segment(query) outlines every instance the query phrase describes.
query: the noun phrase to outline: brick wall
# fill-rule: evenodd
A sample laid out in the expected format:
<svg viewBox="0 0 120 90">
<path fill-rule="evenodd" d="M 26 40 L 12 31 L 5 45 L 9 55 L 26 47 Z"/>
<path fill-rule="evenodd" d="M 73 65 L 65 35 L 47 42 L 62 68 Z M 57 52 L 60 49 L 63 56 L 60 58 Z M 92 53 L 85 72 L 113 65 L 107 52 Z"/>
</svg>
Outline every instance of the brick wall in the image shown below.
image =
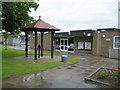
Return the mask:
<svg viewBox="0 0 120 90">
<path fill-rule="evenodd" d="M 46 50 L 51 50 L 51 34 L 44 34 L 43 37 L 43 49 Z M 32 34 L 30 40 L 30 48 L 33 49 L 34 49 L 35 38 L 34 34 Z M 37 46 L 40 45 L 41 45 L 41 34 L 38 34 L 37 37 Z"/>
</svg>

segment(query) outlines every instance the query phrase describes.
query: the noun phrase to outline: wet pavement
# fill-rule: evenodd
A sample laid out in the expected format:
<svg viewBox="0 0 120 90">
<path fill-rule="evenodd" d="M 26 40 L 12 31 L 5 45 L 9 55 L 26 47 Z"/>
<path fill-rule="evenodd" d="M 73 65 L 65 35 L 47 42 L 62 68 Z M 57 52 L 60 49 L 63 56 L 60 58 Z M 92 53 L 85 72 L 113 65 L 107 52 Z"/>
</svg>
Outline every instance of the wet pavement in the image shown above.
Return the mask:
<svg viewBox="0 0 120 90">
<path fill-rule="evenodd" d="M 110 88 L 110 87 L 103 85 L 95 83 L 89 81 L 85 81 L 84 78 L 91 74 L 93 72 L 97 69 L 101 67 L 106 67 L 115 69 L 118 68 L 118 60 L 114 59 L 111 59 L 98 56 L 89 55 L 85 55 L 69 54 L 69 56 L 78 58 L 82 59 L 78 62 L 73 64 L 69 64 L 65 65 L 55 68 L 39 73 L 27 75 L 24 75 L 16 77 L 12 77 L 8 79 L 4 79 L 2 84 L 3 88 Z"/>
</svg>

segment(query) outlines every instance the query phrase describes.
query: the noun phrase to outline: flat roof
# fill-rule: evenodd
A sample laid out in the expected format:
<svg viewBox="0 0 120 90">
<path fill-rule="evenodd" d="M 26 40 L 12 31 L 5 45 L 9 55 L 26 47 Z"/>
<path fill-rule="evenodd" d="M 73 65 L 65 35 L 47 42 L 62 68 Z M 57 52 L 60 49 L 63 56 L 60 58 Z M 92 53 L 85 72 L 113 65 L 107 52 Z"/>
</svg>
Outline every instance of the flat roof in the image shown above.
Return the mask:
<svg viewBox="0 0 120 90">
<path fill-rule="evenodd" d="M 64 33 L 62 34 L 66 33 L 70 33 L 68 32 L 55 32 L 55 34 L 61 34 Z"/>
<path fill-rule="evenodd" d="M 70 30 L 70 32 L 81 32 L 90 31 L 94 31 L 91 29 L 86 29 L 84 30 Z"/>
<path fill-rule="evenodd" d="M 105 30 L 107 32 L 114 32 L 112 31 L 117 32 L 115 31 L 119 32 L 120 30 L 119 28 L 100 28 L 102 29 L 97 29 L 97 31 L 104 31 Z"/>
<path fill-rule="evenodd" d="M 69 32 L 58 32 L 54 34 L 56 35 L 54 36 L 59 37 L 68 37 L 69 36 Z"/>
<path fill-rule="evenodd" d="M 100 29 L 96 29 L 99 30 L 118 30 L 118 28 L 98 28 Z"/>
</svg>

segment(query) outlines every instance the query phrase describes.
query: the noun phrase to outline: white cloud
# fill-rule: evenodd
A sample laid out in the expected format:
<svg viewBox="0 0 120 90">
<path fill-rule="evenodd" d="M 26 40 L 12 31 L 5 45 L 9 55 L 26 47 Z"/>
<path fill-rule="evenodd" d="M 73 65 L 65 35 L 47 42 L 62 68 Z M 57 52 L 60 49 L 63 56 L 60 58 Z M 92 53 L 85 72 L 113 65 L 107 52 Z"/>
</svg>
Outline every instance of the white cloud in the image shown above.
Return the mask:
<svg viewBox="0 0 120 90">
<path fill-rule="evenodd" d="M 39 7 L 37 10 L 38 11 L 34 11 L 29 15 L 34 16 L 34 18 L 38 19 L 39 15 L 41 15 L 43 20 L 61 29 L 61 31 L 68 31 L 73 29 L 90 28 L 107 27 L 112 27 L 117 26 L 117 12 L 118 8 L 117 3 L 118 5 L 118 0 L 40 0 L 39 3 L 40 6 Z"/>
</svg>

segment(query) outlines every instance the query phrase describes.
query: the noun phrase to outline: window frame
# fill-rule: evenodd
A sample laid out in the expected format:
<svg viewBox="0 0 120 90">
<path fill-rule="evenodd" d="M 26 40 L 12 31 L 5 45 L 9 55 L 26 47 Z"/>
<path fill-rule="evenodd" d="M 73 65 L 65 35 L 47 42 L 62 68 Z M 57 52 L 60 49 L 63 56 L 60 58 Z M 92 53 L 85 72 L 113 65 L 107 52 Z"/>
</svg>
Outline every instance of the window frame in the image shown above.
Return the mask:
<svg viewBox="0 0 120 90">
<path fill-rule="evenodd" d="M 77 41 L 77 50 L 81 50 L 88 51 L 92 51 L 92 41 Z M 85 42 L 90 42 L 91 44 L 91 49 L 85 49 Z M 78 42 L 83 42 L 83 49 L 78 49 Z"/>
<path fill-rule="evenodd" d="M 120 37 L 120 36 L 114 36 L 113 39 L 113 49 L 120 49 L 120 48 L 116 48 L 115 45 L 116 41 L 115 43 L 115 38 L 118 37 Z"/>
<path fill-rule="evenodd" d="M 84 44 L 84 50 L 91 51 L 92 49 L 92 42 L 90 41 L 85 41 Z M 91 49 L 85 49 L 85 42 L 87 42 L 91 43 Z"/>
<path fill-rule="evenodd" d="M 77 41 L 77 49 L 80 50 L 84 50 L 84 42 L 82 41 Z M 83 43 L 83 49 L 79 49 L 78 47 L 78 43 L 81 42 Z"/>
</svg>

